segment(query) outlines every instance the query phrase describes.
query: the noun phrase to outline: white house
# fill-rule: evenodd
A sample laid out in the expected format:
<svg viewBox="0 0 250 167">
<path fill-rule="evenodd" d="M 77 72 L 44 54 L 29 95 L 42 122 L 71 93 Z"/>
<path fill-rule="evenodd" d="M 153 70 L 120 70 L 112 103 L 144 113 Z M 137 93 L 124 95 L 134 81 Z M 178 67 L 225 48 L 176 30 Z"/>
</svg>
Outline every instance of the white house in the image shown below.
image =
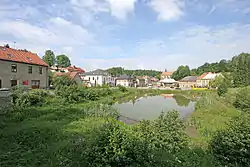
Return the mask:
<svg viewBox="0 0 250 167">
<path fill-rule="evenodd" d="M 105 84 L 107 84 L 111 86 L 115 86 L 115 78 L 107 73 L 107 71 L 99 69 L 97 69 L 97 70 L 89 72 L 84 73 L 84 81 L 91 84 L 91 86 L 99 86 L 97 85 L 101 86 Z"/>
<path fill-rule="evenodd" d="M 136 82 L 135 78 L 130 77 L 130 76 L 123 75 L 117 78 L 116 79 L 116 86 L 120 86 L 119 85 L 127 87 L 132 87 L 136 85 L 135 82 Z"/>
<path fill-rule="evenodd" d="M 203 74 L 199 77 L 198 78 L 196 82 L 198 82 L 195 84 L 199 87 L 208 87 L 210 82 L 210 81 L 215 80 L 217 76 L 222 76 L 222 75 L 221 73 L 217 73 L 207 72 Z"/>
</svg>

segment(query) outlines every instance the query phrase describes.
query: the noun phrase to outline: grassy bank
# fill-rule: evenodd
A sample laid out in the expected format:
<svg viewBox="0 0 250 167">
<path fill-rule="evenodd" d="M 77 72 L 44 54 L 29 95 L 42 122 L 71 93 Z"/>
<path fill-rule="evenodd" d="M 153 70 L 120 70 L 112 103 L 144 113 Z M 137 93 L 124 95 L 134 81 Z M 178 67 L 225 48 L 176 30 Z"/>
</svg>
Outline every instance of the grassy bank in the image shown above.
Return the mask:
<svg viewBox="0 0 250 167">
<path fill-rule="evenodd" d="M 200 144 L 204 146 L 206 146 L 208 141 L 210 141 L 213 135 L 217 130 L 222 129 L 226 126 L 226 125 L 231 119 L 240 115 L 240 111 L 236 109 L 233 105 L 233 101 L 235 101 L 235 93 L 238 91 L 235 89 L 231 89 L 226 95 L 225 97 L 219 97 L 216 92 L 210 91 L 203 92 L 201 97 L 197 102 L 195 107 L 195 111 L 192 114 L 189 121 L 190 121 L 190 125 L 195 127 L 198 131 L 197 135 L 193 138 L 196 144 Z"/>
</svg>

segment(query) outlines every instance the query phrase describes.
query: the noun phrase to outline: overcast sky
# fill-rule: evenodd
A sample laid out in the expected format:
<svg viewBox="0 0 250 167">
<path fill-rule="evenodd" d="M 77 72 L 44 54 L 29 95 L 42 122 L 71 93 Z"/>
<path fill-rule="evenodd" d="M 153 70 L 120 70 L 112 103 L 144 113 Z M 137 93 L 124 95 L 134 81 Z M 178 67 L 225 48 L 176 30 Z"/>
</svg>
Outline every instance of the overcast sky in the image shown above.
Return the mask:
<svg viewBox="0 0 250 167">
<path fill-rule="evenodd" d="M 0 0 L 0 46 L 8 42 L 12 48 L 16 41 L 16 48 L 25 48 L 33 52 L 37 53 L 42 57 L 46 49 L 51 49 L 57 54 L 67 54 L 70 58 L 73 64 L 81 67 L 86 70 L 90 70 L 98 68 L 106 68 L 114 66 L 120 66 L 131 69 L 155 69 L 162 70 L 166 69 L 171 70 L 175 69 L 180 65 L 187 65 L 194 67 L 204 64 L 206 62 L 213 62 L 222 59 L 229 59 L 233 56 L 242 52 L 250 52 L 250 0 Z"/>
</svg>

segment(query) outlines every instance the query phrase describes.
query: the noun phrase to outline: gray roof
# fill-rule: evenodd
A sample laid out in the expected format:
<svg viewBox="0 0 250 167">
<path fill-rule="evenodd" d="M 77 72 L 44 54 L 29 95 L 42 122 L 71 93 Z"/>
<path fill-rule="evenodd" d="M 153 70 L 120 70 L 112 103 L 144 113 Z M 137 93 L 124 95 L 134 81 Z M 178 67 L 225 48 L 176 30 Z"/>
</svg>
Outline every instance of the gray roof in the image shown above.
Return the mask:
<svg viewBox="0 0 250 167">
<path fill-rule="evenodd" d="M 134 78 L 126 75 L 122 75 L 118 77 L 117 76 L 116 80 L 125 80 L 134 79 Z"/>
<path fill-rule="evenodd" d="M 87 72 L 83 75 L 108 75 L 108 72 L 105 70 L 98 69 L 93 71 Z"/>
<path fill-rule="evenodd" d="M 197 80 L 199 76 L 189 76 L 185 77 L 178 82 L 196 82 L 196 80 Z"/>
</svg>

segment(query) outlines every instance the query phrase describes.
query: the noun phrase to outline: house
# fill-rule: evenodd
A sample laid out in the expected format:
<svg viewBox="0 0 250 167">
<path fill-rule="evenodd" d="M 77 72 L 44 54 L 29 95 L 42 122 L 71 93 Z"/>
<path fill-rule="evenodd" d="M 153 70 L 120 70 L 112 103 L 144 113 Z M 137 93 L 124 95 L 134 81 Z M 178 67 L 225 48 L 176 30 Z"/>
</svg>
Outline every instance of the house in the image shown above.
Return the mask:
<svg viewBox="0 0 250 167">
<path fill-rule="evenodd" d="M 0 46 L 0 88 L 10 88 L 19 85 L 30 88 L 47 88 L 48 86 L 48 66 L 37 54 L 30 52 L 26 50 L 21 50 L 13 49 L 8 47 L 4 47 Z"/>
<path fill-rule="evenodd" d="M 104 70 L 98 69 L 97 70 L 89 72 L 86 72 L 83 76 L 85 83 L 90 83 L 92 87 L 93 86 L 99 86 L 97 85 L 101 86 L 105 84 L 107 84 L 111 86 L 115 86 L 115 77 L 112 76 L 108 74 L 108 72 Z"/>
<path fill-rule="evenodd" d="M 196 86 L 199 87 L 209 87 L 209 85 L 210 81 L 215 80 L 216 77 L 222 75 L 221 73 L 217 73 L 207 72 L 198 77 L 198 78 L 196 82 Z"/>
<path fill-rule="evenodd" d="M 81 79 L 81 75 L 80 74 L 82 73 L 75 71 L 73 72 L 59 72 L 54 74 L 54 76 L 66 76 L 75 81 L 78 85 L 82 85 L 83 84 L 83 80 Z"/>
<path fill-rule="evenodd" d="M 161 78 L 162 80 L 166 78 L 169 79 L 171 79 L 171 77 L 173 73 L 174 72 L 168 72 L 166 71 L 161 74 Z"/>
<path fill-rule="evenodd" d="M 116 79 L 116 86 L 120 86 L 119 85 L 127 87 L 131 87 L 136 86 L 136 79 L 132 77 L 125 75 L 123 75 L 117 78 Z"/>
<path fill-rule="evenodd" d="M 144 77 L 137 77 L 136 80 L 136 86 L 139 87 L 145 87 L 146 85 L 146 81 Z"/>
<path fill-rule="evenodd" d="M 178 81 L 179 85 L 179 87 L 183 89 L 187 89 L 191 88 L 196 87 L 196 82 L 198 78 L 198 76 L 188 76 L 186 77 L 185 77 L 182 79 Z"/>
<path fill-rule="evenodd" d="M 177 83 L 178 82 L 173 79 L 169 78 L 164 78 L 166 79 L 163 79 L 158 82 L 159 84 L 158 85 L 166 87 L 169 87 L 176 86 Z"/>
</svg>

